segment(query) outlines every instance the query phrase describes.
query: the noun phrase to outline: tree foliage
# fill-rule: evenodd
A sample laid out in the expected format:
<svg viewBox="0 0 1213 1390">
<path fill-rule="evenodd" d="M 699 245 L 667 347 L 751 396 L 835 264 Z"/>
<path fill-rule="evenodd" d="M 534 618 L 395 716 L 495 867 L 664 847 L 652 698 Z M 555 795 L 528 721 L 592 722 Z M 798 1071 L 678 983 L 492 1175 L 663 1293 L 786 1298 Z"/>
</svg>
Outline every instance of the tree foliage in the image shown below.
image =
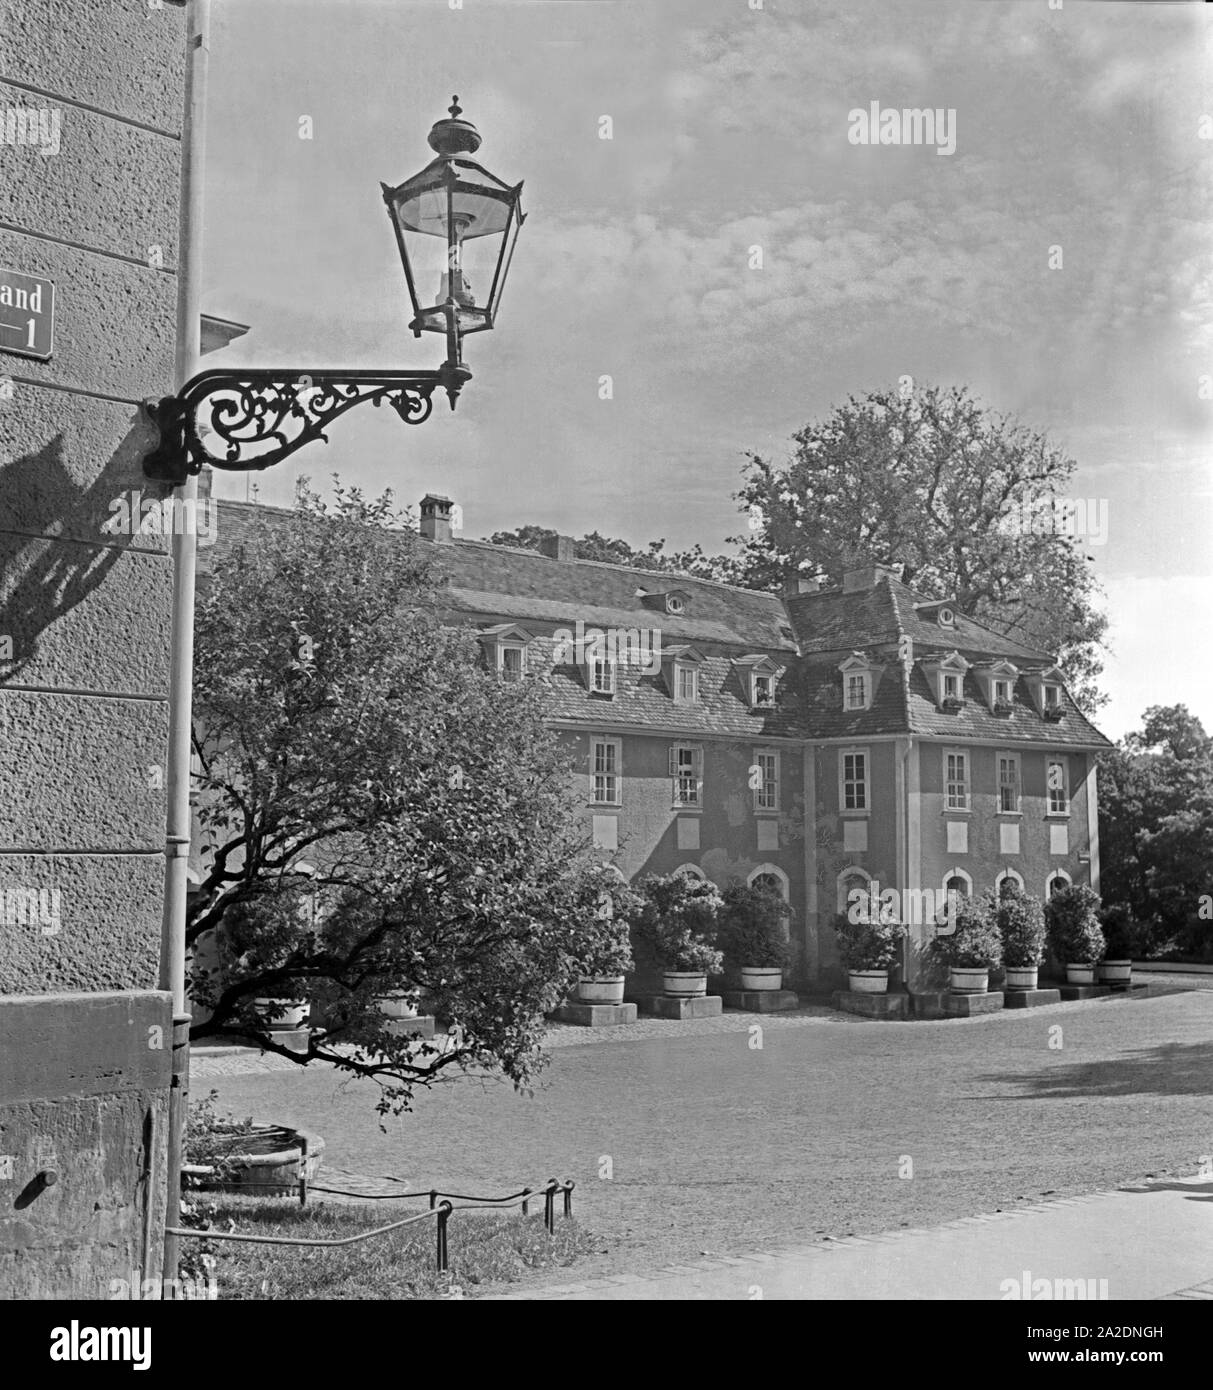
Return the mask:
<svg viewBox="0 0 1213 1390">
<path fill-rule="evenodd" d="M 198 603 L 195 694 L 198 809 L 205 870 L 188 915 L 187 938 L 195 953 L 193 1000 L 207 1013 L 191 1029 L 194 1039 L 255 1035 L 270 1050 L 304 1063 L 316 1057 L 381 1082 L 380 1109 L 406 1109 L 411 1089 L 451 1069 L 489 1063 L 523 1086 L 541 1063 L 542 1017 L 562 1000 L 599 944 L 601 888 L 575 820 L 567 759 L 545 724 L 547 698 L 538 682 L 500 683 L 482 664 L 473 634 L 443 624 L 430 550 L 394 515 L 389 495 L 373 502 L 339 486 L 331 509 L 304 487 L 293 513 L 255 517 L 251 532 L 225 551 Z M 396 1036 L 375 1001 L 400 991 L 423 995 L 428 1009 L 450 1020 L 450 1035 L 439 1046 Z M 270 1037 L 254 998 L 308 999 L 316 1024 L 305 1055 L 293 1054 Z"/>
<path fill-rule="evenodd" d="M 1107 903 L 1127 905 L 1136 921 L 1146 926 L 1152 949 L 1213 959 L 1213 740 L 1184 705 L 1149 707 L 1141 730 L 1128 735 L 1099 761 L 1099 793 L 1102 896 Z"/>
</svg>

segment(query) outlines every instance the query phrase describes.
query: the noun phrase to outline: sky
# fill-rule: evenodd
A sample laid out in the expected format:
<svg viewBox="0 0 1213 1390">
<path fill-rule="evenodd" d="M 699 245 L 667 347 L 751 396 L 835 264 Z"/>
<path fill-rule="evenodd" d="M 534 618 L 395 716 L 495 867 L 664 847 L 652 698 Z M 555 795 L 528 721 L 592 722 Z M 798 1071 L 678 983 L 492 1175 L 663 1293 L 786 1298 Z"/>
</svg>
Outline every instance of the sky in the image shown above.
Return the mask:
<svg viewBox="0 0 1213 1390">
<path fill-rule="evenodd" d="M 446 0 L 212 0 L 203 310 L 252 328 L 205 365 L 432 368 L 442 360 L 442 339 L 410 334 L 407 289 L 379 188 L 415 173 L 433 156 L 424 137 L 455 94 L 484 139 L 477 159 L 508 182 L 523 181 L 524 224 L 495 332 L 469 338 L 464 355 L 474 374 L 453 415 L 443 404 L 417 429 L 366 406 L 336 422 L 329 438 L 254 480 L 259 501 L 289 505 L 297 477 L 343 479 L 413 506 L 430 490 L 458 502 L 468 538 L 528 524 L 720 551 L 745 526 L 733 501 L 746 451 L 785 460 L 793 433 L 850 396 L 900 381 L 964 386 L 989 406 L 1045 433 L 1079 463 L 1071 495 L 1107 503 L 1107 540 L 1089 548 L 1112 622 L 1100 726 L 1113 739 L 1138 726 L 1147 705 L 1185 703 L 1213 730 L 1213 683 L 1202 629 L 1213 606 L 1213 496 L 1209 468 L 1213 398 L 1213 6 L 1115 0 L 815 0 Z M 854 144 L 851 111 L 945 110 L 954 144 Z M 248 478 L 217 474 L 216 495 L 245 498 Z"/>
</svg>

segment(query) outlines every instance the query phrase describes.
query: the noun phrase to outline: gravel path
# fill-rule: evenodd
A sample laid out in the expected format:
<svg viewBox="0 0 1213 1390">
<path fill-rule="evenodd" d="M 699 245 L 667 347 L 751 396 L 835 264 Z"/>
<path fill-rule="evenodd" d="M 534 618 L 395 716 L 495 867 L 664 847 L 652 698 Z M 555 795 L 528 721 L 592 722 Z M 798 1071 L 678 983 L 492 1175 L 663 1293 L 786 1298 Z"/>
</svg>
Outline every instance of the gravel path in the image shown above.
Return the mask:
<svg viewBox="0 0 1213 1390">
<path fill-rule="evenodd" d="M 493 1193 L 541 1184 L 550 1175 L 576 1179 L 575 1213 L 603 1239 L 602 1252 L 577 1264 L 578 1279 L 803 1241 L 925 1226 L 1055 1196 L 1090 1193 L 1149 1175 L 1192 1174 L 1210 1147 L 1210 1096 L 1213 1092 L 1213 992 L 1194 990 L 1151 999 L 1110 999 L 940 1023 L 832 1023 L 824 1016 L 731 1016 L 689 1024 L 645 1023 L 663 1032 L 595 1044 L 555 1044 L 552 1065 L 531 1100 L 496 1081 L 454 1079 L 418 1096 L 414 1113 L 379 1127 L 370 1083 L 344 1080 L 328 1068 L 216 1077 L 222 1105 L 241 1115 L 304 1125 L 326 1136 L 324 1184 L 336 1174 L 389 1175 L 416 1187 Z M 762 1048 L 751 1046 L 754 1021 L 763 1025 Z"/>
</svg>

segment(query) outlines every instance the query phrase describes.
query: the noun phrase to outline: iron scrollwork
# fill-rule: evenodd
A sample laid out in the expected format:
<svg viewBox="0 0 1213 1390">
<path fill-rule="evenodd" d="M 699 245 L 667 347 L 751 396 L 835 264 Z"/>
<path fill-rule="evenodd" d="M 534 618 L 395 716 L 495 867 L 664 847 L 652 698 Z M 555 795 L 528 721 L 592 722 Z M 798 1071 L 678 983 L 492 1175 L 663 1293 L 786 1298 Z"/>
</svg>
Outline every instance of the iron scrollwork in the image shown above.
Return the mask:
<svg viewBox="0 0 1213 1390">
<path fill-rule="evenodd" d="M 159 442 L 143 463 L 147 477 L 178 486 L 205 464 L 220 470 L 260 470 L 276 464 L 310 442 L 327 439 L 326 427 L 353 407 L 370 400 L 377 407 L 386 401 L 407 425 L 420 424 L 431 416 L 434 390 L 445 389 L 453 406 L 462 384 L 471 376 L 465 367 L 448 363 L 438 370 L 419 372 L 294 372 L 270 369 L 214 370 L 196 375 L 178 394 L 143 407 L 159 434 Z"/>
</svg>

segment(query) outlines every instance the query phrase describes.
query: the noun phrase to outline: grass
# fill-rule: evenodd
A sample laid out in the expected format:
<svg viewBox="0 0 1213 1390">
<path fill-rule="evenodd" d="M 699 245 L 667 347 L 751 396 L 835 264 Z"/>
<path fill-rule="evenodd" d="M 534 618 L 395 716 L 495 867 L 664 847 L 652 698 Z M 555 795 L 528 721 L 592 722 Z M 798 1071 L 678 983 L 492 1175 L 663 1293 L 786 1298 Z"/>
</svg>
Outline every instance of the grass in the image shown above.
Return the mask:
<svg viewBox="0 0 1213 1390">
<path fill-rule="evenodd" d="M 558 1214 L 555 1235 L 549 1238 L 540 1216 L 455 1210 L 448 1223 L 448 1273 L 435 1270 L 435 1222 L 427 1221 L 337 1249 L 276 1246 L 217 1241 L 204 1246 L 215 1255 L 214 1275 L 220 1300 L 332 1299 L 339 1300 L 428 1299 L 465 1295 L 484 1285 L 515 1281 L 531 1270 L 565 1268 L 582 1254 L 601 1251 L 602 1241 Z M 257 1198 L 223 1194 L 215 1197 L 209 1222 L 224 1231 L 232 1220 L 237 1233 L 335 1240 L 425 1211 L 424 1204 L 385 1201 L 355 1205 L 321 1203 L 302 1208 L 292 1199 Z"/>
</svg>

